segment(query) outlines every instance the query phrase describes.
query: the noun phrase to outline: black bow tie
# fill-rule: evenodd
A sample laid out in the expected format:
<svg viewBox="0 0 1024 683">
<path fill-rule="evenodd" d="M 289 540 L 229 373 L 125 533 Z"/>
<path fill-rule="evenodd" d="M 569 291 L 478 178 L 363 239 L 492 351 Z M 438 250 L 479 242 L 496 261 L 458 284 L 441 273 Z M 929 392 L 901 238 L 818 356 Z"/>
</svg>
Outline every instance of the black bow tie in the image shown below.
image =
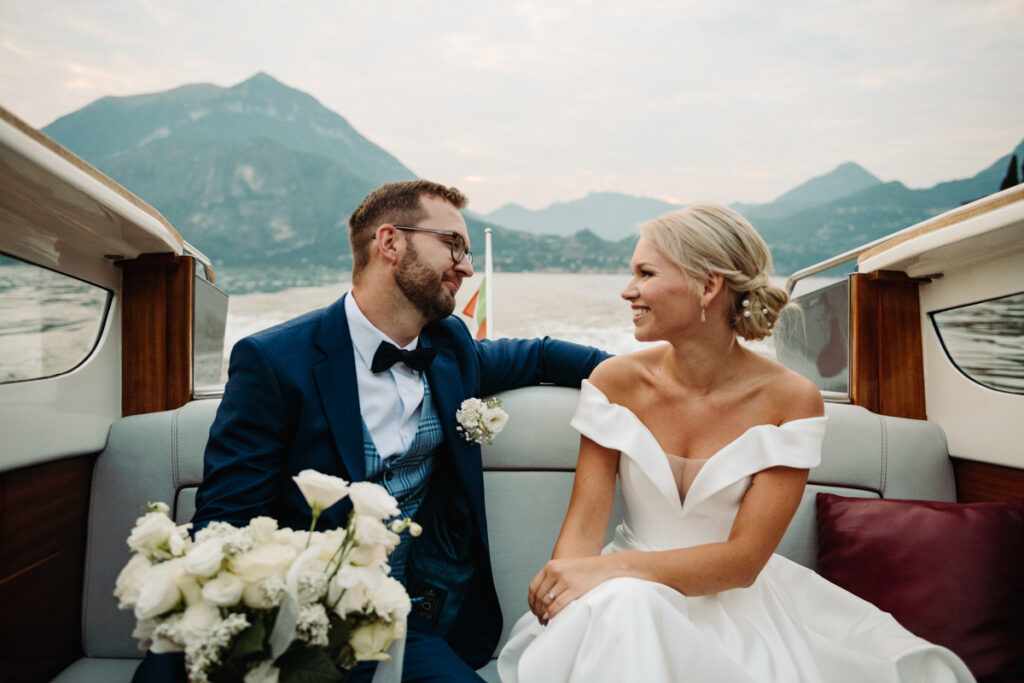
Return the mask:
<svg viewBox="0 0 1024 683">
<path fill-rule="evenodd" d="M 388 369 L 396 363 L 401 362 L 413 369 L 421 372 L 427 369 L 437 352 L 435 348 L 429 348 L 419 347 L 411 351 L 398 348 L 389 342 L 383 341 L 379 346 L 374 356 L 371 366 L 371 372 L 378 373 Z"/>
</svg>

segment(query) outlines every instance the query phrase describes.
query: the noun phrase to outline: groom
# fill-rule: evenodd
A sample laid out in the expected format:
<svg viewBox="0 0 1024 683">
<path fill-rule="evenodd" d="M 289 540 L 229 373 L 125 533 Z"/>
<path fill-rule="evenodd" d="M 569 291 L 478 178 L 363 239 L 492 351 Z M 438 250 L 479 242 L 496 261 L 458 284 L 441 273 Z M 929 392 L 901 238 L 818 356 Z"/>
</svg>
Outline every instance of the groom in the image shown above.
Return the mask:
<svg viewBox="0 0 1024 683">
<path fill-rule="evenodd" d="M 352 290 L 330 306 L 243 339 L 233 349 L 225 393 L 210 433 L 194 522 L 199 526 L 215 519 L 243 525 L 257 515 L 273 516 L 282 526 L 309 528 L 309 508 L 290 478 L 307 467 L 352 481 L 373 481 L 384 485 L 398 500 L 403 516 L 414 516 L 426 529 L 419 539 L 404 539 L 392 559 L 392 571 L 407 587 L 414 600 L 405 652 L 404 680 L 481 681 L 473 670 L 487 663 L 500 635 L 502 622 L 489 559 L 480 446 L 461 439 L 454 416 L 462 401 L 540 382 L 576 387 L 606 355 L 599 350 L 550 339 L 477 341 L 453 312 L 461 281 L 473 274 L 467 227 L 460 212 L 467 200 L 457 189 L 419 180 L 384 185 L 368 195 L 349 220 L 353 264 Z M 346 500 L 322 513 L 320 529 L 343 525 L 352 506 Z M 352 680 L 370 680 L 373 664 L 356 669 Z"/>
</svg>

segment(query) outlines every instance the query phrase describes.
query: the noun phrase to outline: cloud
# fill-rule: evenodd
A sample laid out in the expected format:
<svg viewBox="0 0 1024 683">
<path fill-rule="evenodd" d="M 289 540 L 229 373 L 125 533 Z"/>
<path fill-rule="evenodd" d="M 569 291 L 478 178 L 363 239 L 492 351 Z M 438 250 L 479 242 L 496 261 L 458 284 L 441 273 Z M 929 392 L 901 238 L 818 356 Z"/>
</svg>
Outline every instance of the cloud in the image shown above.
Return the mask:
<svg viewBox="0 0 1024 683">
<path fill-rule="evenodd" d="M 1024 56 L 1024 14 L 1020 0 L 910 0 L 849 3 L 836 0 L 779 0 L 771 2 L 668 0 L 472 3 L 459 0 L 301 1 L 284 8 L 275 0 L 93 0 L 86 14 L 71 0 L 9 2 L 0 18 L 0 102 L 40 126 L 101 96 L 152 92 L 194 82 L 232 85 L 260 70 L 309 93 L 426 178 L 473 183 L 474 209 L 485 211 L 511 201 L 534 207 L 573 199 L 597 189 L 692 199 L 765 201 L 851 158 L 877 175 L 921 186 L 974 172 L 1008 151 L 1023 136 L 1024 89 L 1015 86 Z"/>
</svg>

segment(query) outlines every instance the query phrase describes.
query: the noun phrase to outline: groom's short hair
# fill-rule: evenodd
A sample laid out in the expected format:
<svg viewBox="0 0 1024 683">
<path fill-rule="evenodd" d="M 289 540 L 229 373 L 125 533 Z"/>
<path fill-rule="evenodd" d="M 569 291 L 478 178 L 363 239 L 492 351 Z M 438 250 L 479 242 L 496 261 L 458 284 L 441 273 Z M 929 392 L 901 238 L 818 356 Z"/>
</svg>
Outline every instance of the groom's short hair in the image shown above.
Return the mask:
<svg viewBox="0 0 1024 683">
<path fill-rule="evenodd" d="M 443 199 L 461 211 L 466 205 L 467 199 L 461 191 L 454 187 L 448 187 L 431 181 L 419 180 L 390 183 L 380 186 L 369 194 L 349 217 L 349 236 L 353 259 L 353 278 L 359 274 L 369 261 L 370 247 L 379 226 L 388 223 L 392 224 L 413 225 L 427 215 L 420 200 L 421 196 L 428 195 Z"/>
</svg>

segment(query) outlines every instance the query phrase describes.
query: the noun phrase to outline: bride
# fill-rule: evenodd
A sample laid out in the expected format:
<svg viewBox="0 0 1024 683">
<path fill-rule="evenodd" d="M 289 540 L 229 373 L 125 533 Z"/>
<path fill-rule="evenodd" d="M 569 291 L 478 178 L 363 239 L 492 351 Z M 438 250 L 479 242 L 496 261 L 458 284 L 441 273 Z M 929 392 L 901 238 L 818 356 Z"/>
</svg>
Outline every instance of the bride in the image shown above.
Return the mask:
<svg viewBox="0 0 1024 683">
<path fill-rule="evenodd" d="M 772 259 L 764 242 L 744 218 L 724 206 L 704 205 L 670 213 L 644 225 L 631 264 L 633 276 L 621 296 L 631 303 L 637 340 L 670 342 L 603 362 L 583 386 L 573 426 L 582 436 L 570 506 L 551 559 L 529 584 L 529 612 L 520 619 L 498 661 L 503 682 L 592 681 L 823 681 L 974 681 L 966 666 L 953 653 L 910 634 L 889 615 L 774 552 L 800 502 L 810 468 L 818 464 L 825 425 L 821 395 L 810 381 L 737 343 L 737 335 L 753 341 L 767 336 L 789 297 L 768 282 Z M 601 548 L 619 476 L 628 511 L 610 546 Z"/>
</svg>

